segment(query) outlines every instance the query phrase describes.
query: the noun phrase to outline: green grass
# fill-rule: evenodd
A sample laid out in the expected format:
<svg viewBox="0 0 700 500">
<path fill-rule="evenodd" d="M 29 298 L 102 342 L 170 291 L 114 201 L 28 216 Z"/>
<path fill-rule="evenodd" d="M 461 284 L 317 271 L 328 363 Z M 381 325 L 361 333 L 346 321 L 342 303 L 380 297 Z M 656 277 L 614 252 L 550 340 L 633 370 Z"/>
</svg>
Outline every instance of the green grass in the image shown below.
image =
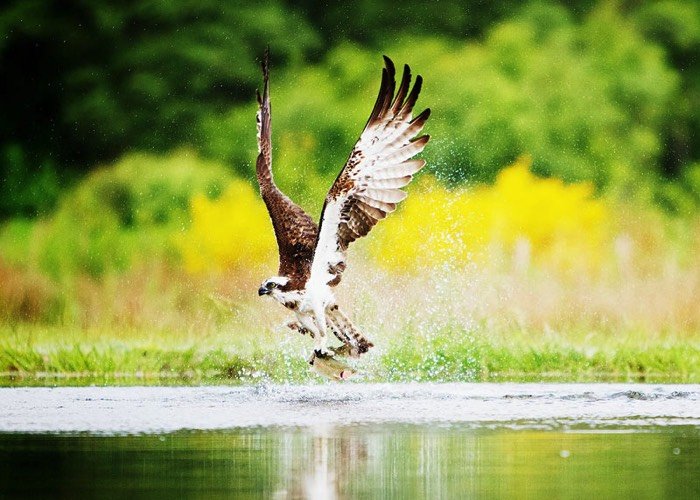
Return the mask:
<svg viewBox="0 0 700 500">
<path fill-rule="evenodd" d="M 319 380 L 318 376 L 311 373 L 305 359 L 312 347 L 307 338 L 239 335 L 230 332 L 214 337 L 197 337 L 193 334 L 176 335 L 166 332 L 123 332 L 70 330 L 25 326 L 21 328 L 0 328 L 0 385 L 163 384 L 198 383 L 255 383 L 261 381 L 296 383 Z M 413 331 L 399 338 L 377 340 L 377 349 L 354 363 L 364 374 L 362 380 L 374 382 L 429 381 L 546 381 L 569 382 L 614 381 L 700 383 L 700 343 L 696 337 L 687 335 L 650 338 L 637 332 L 623 335 L 544 334 L 540 332 L 466 332 L 457 328 L 447 328 L 426 337 Z"/>
<path fill-rule="evenodd" d="M 697 343 L 681 339 L 647 342 L 596 340 L 591 343 L 585 343 L 561 337 L 534 341 L 521 334 L 513 336 L 509 339 L 499 338 L 491 339 L 478 335 L 455 341 L 444 335 L 426 341 L 422 347 L 405 341 L 395 346 L 382 358 L 384 372 L 389 380 L 411 379 L 425 381 L 449 380 L 462 381 L 534 381 L 543 380 L 567 382 L 594 381 L 696 382 L 700 380 L 700 349 Z"/>
</svg>

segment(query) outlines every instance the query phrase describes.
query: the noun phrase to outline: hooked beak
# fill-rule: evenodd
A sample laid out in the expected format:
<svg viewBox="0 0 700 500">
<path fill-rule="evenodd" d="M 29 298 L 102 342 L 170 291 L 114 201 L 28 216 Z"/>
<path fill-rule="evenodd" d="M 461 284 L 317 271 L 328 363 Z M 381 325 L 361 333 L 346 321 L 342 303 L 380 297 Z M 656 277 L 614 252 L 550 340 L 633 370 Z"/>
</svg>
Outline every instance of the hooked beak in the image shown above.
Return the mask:
<svg viewBox="0 0 700 500">
<path fill-rule="evenodd" d="M 263 287 L 260 287 L 258 291 L 258 295 L 261 296 L 269 294 L 270 292 L 267 288 Z"/>
</svg>

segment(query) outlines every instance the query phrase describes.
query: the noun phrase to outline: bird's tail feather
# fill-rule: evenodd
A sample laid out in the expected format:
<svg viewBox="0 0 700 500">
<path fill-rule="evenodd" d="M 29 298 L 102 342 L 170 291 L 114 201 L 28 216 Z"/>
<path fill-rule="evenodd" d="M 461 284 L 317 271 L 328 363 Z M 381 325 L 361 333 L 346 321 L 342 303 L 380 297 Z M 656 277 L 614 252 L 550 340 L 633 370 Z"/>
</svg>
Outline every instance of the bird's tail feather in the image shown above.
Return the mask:
<svg viewBox="0 0 700 500">
<path fill-rule="evenodd" d="M 328 325 L 335 335 L 344 345 L 336 352 L 353 357 L 357 357 L 366 352 L 375 345 L 365 337 L 339 309 L 336 304 L 326 315 Z"/>
</svg>

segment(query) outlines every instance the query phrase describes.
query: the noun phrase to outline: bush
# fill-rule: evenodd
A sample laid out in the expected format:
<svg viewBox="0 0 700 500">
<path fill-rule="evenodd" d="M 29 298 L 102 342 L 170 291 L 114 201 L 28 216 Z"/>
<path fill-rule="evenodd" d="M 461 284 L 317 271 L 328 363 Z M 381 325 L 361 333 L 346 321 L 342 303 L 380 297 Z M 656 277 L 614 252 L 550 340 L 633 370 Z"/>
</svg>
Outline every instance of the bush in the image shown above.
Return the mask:
<svg viewBox="0 0 700 500">
<path fill-rule="evenodd" d="M 591 271 L 599 268 L 612 246 L 608 209 L 602 201 L 594 198 L 592 184 L 586 183 L 565 185 L 559 179 L 540 179 L 530 172 L 530 158 L 524 157 L 500 173 L 494 185 L 451 191 L 434 182 L 424 182 L 422 192 L 413 192 L 404 203 L 400 212 L 379 225 L 370 251 L 379 263 L 393 270 L 414 270 L 450 266 L 455 270 L 463 269 L 476 260 L 481 265 L 510 266 L 526 271 L 532 263 L 565 272 Z"/>
<path fill-rule="evenodd" d="M 539 4 L 524 9 L 511 19 L 493 26 L 481 41 L 459 41 L 434 37 L 400 39 L 385 49 L 398 65 L 409 62 L 415 73 L 425 76 L 424 90 L 417 108 L 432 107 L 434 112 L 425 130 L 435 138 L 424 151 L 429 167 L 440 179 L 454 185 L 470 182 L 492 182 L 502 167 L 512 162 L 523 152 L 531 154 L 536 174 L 561 178 L 567 182 L 592 181 L 598 189 L 612 189 L 626 196 L 656 187 L 658 178 L 662 176 L 666 132 L 685 112 L 674 105 L 681 97 L 680 80 L 657 45 L 645 39 L 638 27 L 614 8 L 601 4 L 579 22 L 565 8 Z M 364 125 L 376 95 L 382 62 L 377 53 L 349 44 L 341 44 L 330 50 L 320 65 L 272 71 L 273 129 L 275 172 L 283 189 L 303 201 L 322 199 Z M 243 176 L 252 176 L 255 153 L 255 104 L 233 108 L 224 118 L 210 118 L 199 132 L 206 154 L 227 159 Z M 236 134 L 246 140 L 230 141 Z M 317 205 L 307 205 L 316 214 Z"/>
<path fill-rule="evenodd" d="M 35 273 L 27 272 L 8 266 L 0 259 L 0 319 L 2 323 L 55 321 L 59 316 L 63 304 L 56 286 L 51 283 L 45 277 Z"/>
<path fill-rule="evenodd" d="M 64 195 L 56 212 L 49 218 L 39 223 L 35 229 L 33 250 L 39 267 L 55 279 L 82 274 L 99 277 L 113 270 L 122 272 L 137 262 L 174 257 L 177 251 L 171 234 L 187 229 L 189 218 L 189 199 L 196 194 L 212 198 L 218 197 L 232 178 L 228 170 L 220 163 L 204 161 L 188 150 L 179 150 L 165 157 L 143 154 L 129 154 L 111 166 L 97 169 L 74 189 Z"/>
<path fill-rule="evenodd" d="M 191 272 L 220 271 L 244 271 L 262 263 L 273 263 L 276 256 L 276 245 L 272 225 L 266 207 L 257 192 L 247 183 L 241 180 L 234 180 L 218 199 L 212 200 L 202 194 L 196 194 L 191 201 L 191 227 L 179 238 L 182 255 L 186 269 Z"/>
<path fill-rule="evenodd" d="M 60 185 L 54 162 L 49 159 L 43 161 L 35 165 L 27 157 L 23 148 L 17 144 L 10 144 L 0 149 L 0 203 L 0 218 L 12 215 L 16 216 L 31 217 L 45 214 L 55 207 L 56 201 L 59 195 Z"/>
</svg>

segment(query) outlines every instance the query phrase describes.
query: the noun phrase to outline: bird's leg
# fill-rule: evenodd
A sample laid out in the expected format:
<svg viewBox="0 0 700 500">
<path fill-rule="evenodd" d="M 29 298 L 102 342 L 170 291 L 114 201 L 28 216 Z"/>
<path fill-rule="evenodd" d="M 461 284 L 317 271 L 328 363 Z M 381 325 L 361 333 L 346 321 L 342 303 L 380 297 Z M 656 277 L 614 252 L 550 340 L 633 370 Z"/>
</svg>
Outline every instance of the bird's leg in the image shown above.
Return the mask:
<svg viewBox="0 0 700 500">
<path fill-rule="evenodd" d="M 327 342 L 327 336 L 323 333 L 318 332 L 321 334 L 314 338 L 315 345 L 314 350 L 319 357 L 324 357 L 334 355 L 332 351 L 328 349 Z"/>
<path fill-rule="evenodd" d="M 292 321 L 288 323 L 287 322 L 287 327 L 294 331 L 298 331 L 301 335 L 304 335 L 309 334 L 311 338 L 314 338 L 315 336 L 313 332 L 305 327 L 298 321 Z"/>
<path fill-rule="evenodd" d="M 315 352 L 319 357 L 332 356 L 333 352 L 328 349 L 327 344 L 327 328 L 324 308 L 322 303 L 314 306 L 314 322 L 319 334 L 318 336 L 314 338 L 315 344 Z"/>
</svg>

